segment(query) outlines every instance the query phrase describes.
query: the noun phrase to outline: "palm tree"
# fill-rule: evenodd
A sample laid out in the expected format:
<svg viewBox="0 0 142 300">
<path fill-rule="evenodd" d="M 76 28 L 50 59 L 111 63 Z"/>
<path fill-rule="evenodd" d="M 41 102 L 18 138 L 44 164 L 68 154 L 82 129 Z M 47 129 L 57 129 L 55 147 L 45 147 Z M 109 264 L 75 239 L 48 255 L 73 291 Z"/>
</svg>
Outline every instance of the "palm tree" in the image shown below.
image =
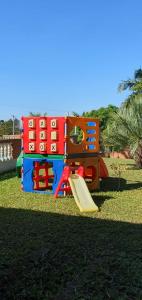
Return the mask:
<svg viewBox="0 0 142 300">
<path fill-rule="evenodd" d="M 79 117 L 80 116 L 77 112 L 73 111 L 72 110 L 72 115 L 75 117 Z"/>
<path fill-rule="evenodd" d="M 105 143 L 109 145 L 114 145 L 116 150 L 123 150 L 127 147 L 129 147 L 130 151 L 134 158 L 138 167 L 142 168 L 142 95 L 138 95 L 133 98 L 133 100 L 130 106 L 128 107 L 122 106 L 117 113 L 114 113 L 113 121 L 112 124 L 108 125 L 108 126 L 105 132 Z"/>
<path fill-rule="evenodd" d="M 123 104 L 123 106 L 128 107 L 130 106 L 134 99 L 136 99 L 136 96 L 138 96 L 142 94 L 142 69 L 140 68 L 134 72 L 134 77 L 133 79 L 129 79 L 121 82 L 118 87 L 118 91 L 121 92 L 128 89 L 131 93 L 128 97 Z"/>
</svg>

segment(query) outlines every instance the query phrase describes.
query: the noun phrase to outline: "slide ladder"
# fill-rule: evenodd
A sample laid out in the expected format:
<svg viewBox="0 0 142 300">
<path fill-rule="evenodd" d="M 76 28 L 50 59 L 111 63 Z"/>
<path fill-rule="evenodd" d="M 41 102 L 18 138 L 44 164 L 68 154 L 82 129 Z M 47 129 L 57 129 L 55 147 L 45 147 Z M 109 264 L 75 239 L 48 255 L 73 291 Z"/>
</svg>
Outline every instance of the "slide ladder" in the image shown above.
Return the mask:
<svg viewBox="0 0 142 300">
<path fill-rule="evenodd" d="M 78 167 L 74 166 L 72 167 L 70 166 L 65 166 L 63 171 L 62 176 L 60 180 L 54 195 L 55 198 L 57 198 L 59 191 L 62 191 L 66 193 L 67 191 L 67 193 L 71 192 L 71 187 L 69 182 L 69 178 L 71 174 L 71 172 L 72 172 L 76 173 L 75 172 L 77 169 L 77 174 L 80 174 L 78 175 L 83 176 L 84 174 L 84 170 L 83 166 L 76 166 Z"/>
<path fill-rule="evenodd" d="M 84 168 L 81 166 L 78 167 L 77 172 L 78 173 L 73 174 L 71 173 L 73 169 L 71 167 L 67 166 L 64 169 L 63 173 L 57 188 L 54 195 L 55 197 L 55 199 L 58 195 L 59 191 L 69 192 L 72 191 L 75 201 L 81 212 L 91 212 L 98 211 L 98 207 L 97 206 L 94 202 L 89 191 L 85 181 L 83 177 L 84 173 Z"/>
</svg>

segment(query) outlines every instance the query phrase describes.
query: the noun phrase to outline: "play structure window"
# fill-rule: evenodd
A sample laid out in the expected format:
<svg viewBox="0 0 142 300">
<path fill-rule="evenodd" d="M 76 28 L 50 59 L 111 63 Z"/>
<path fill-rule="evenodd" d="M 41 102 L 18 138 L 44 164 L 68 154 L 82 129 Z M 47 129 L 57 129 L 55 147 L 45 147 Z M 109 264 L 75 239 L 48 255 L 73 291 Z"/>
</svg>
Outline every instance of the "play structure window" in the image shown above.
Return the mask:
<svg viewBox="0 0 142 300">
<path fill-rule="evenodd" d="M 81 144 L 83 140 L 84 136 L 83 131 L 79 126 L 74 126 L 71 132 L 70 133 L 70 141 L 74 144 Z"/>
<path fill-rule="evenodd" d="M 86 130 L 86 133 L 89 134 L 95 134 L 96 132 L 96 130 L 92 129 Z"/>
<path fill-rule="evenodd" d="M 90 144 L 89 146 L 88 144 L 88 149 L 90 150 L 94 150 L 96 148 L 94 144 Z"/>
<path fill-rule="evenodd" d="M 95 180 L 96 176 L 96 168 L 93 166 L 87 166 L 89 167 L 85 168 L 85 181 L 89 183 L 93 182 Z"/>
<path fill-rule="evenodd" d="M 92 126 L 96 126 L 96 122 L 87 122 L 87 126 L 91 127 Z"/>
<path fill-rule="evenodd" d="M 88 142 L 95 142 L 96 140 L 96 138 L 94 137 L 87 137 L 86 140 Z"/>
<path fill-rule="evenodd" d="M 37 190 L 51 190 L 54 178 L 53 169 L 53 164 L 51 163 L 46 162 L 42 161 L 44 162 L 34 162 L 33 180 L 34 184 L 34 189 Z"/>
<path fill-rule="evenodd" d="M 81 166 L 81 163 L 78 161 L 74 161 L 76 162 L 71 162 L 70 164 L 71 172 L 72 174 L 76 174 L 78 170 L 79 166 Z"/>
</svg>

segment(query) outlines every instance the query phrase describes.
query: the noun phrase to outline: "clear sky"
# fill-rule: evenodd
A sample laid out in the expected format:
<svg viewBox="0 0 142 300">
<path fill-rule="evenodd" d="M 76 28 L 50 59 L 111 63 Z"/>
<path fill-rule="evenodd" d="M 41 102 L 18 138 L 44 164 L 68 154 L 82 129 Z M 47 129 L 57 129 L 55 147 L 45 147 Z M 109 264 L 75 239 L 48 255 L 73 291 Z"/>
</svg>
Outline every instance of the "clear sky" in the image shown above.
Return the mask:
<svg viewBox="0 0 142 300">
<path fill-rule="evenodd" d="M 125 93 L 119 94 L 117 88 L 121 80 L 126 79 L 133 76 L 134 70 L 141 67 L 142 55 L 142 0 L 49 0 L 0 0 L 0 119 L 9 119 L 13 113 L 17 117 L 23 115 L 27 115 L 30 111 L 35 112 L 46 112 L 50 115 L 63 115 L 68 112 L 76 111 L 79 113 L 111 104 L 118 105 L 122 102 L 126 95 Z"/>
</svg>

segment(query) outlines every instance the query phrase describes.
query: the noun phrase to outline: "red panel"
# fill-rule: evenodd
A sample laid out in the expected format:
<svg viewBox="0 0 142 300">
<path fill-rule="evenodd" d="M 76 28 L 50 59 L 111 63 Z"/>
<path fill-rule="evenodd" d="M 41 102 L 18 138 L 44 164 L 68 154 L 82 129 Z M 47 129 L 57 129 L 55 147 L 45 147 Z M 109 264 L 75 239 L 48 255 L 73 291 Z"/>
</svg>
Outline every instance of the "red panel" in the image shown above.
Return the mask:
<svg viewBox="0 0 142 300">
<path fill-rule="evenodd" d="M 63 117 L 24 117 L 22 118 L 23 126 L 23 141 L 24 153 L 56 154 L 64 154 L 64 136 L 65 118 Z"/>
<path fill-rule="evenodd" d="M 47 150 L 49 154 L 64 154 L 64 133 L 65 121 L 65 117 L 48 117 L 48 150 Z"/>
<path fill-rule="evenodd" d="M 37 146 L 36 145 L 36 117 L 22 117 L 23 127 L 23 144 L 24 152 L 27 153 L 36 153 Z M 28 127 L 31 125 L 33 125 L 32 127 Z"/>
<path fill-rule="evenodd" d="M 48 127 L 47 122 L 48 124 L 47 119 L 47 117 L 38 117 L 37 120 L 36 125 L 37 123 L 36 131 L 36 135 L 37 147 L 36 151 L 38 152 L 35 152 L 41 154 L 45 154 L 49 153 L 47 151 L 47 135 Z"/>
</svg>

